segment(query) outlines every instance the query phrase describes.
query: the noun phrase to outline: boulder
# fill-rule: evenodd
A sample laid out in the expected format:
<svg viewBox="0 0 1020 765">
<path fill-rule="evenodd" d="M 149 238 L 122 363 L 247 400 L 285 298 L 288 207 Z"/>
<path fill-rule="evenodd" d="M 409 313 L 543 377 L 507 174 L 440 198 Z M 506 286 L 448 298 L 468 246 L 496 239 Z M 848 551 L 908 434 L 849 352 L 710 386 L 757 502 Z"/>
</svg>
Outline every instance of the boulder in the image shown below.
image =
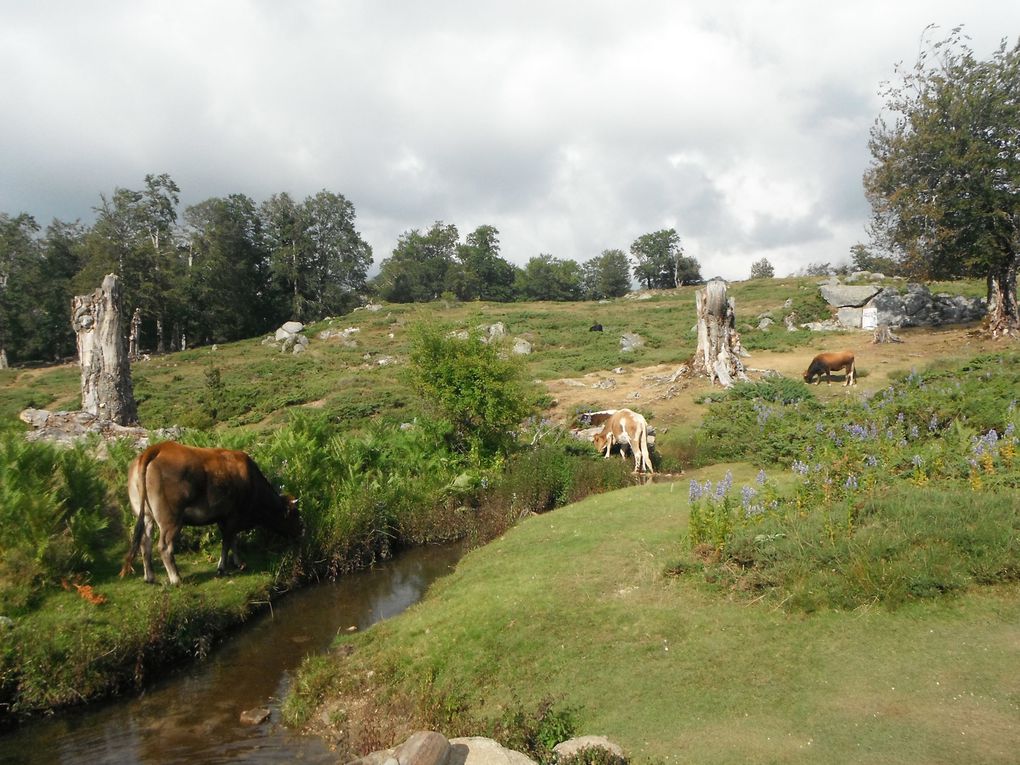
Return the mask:
<svg viewBox="0 0 1020 765">
<path fill-rule="evenodd" d="M 852 328 L 861 328 L 863 324 L 863 315 L 864 309 L 857 307 L 842 307 L 837 310 L 836 319 L 839 324 L 845 327 Z"/>
<path fill-rule="evenodd" d="M 771 325 L 775 323 L 771 317 L 766 316 L 760 319 L 758 324 L 757 329 L 764 331 L 767 331 Z"/>
<path fill-rule="evenodd" d="M 399 765 L 444 765 L 450 752 L 451 746 L 449 741 L 440 733 L 433 731 L 418 731 L 410 736 L 405 742 L 393 750 L 392 756 Z"/>
<path fill-rule="evenodd" d="M 553 751 L 557 758 L 561 760 L 575 755 L 585 749 L 596 748 L 605 750 L 621 758 L 625 756 L 622 748 L 617 744 L 606 737 L 589 735 L 590 736 L 575 737 L 554 746 Z"/>
<path fill-rule="evenodd" d="M 296 321 L 287 321 L 281 327 L 281 329 L 290 334 L 295 334 L 304 330 L 304 326 L 303 323 Z"/>
<path fill-rule="evenodd" d="M 631 352 L 643 346 L 645 341 L 636 333 L 625 333 L 620 340 L 621 352 Z"/>
<path fill-rule="evenodd" d="M 463 737 L 450 739 L 450 751 L 445 765 L 536 765 L 535 761 L 520 752 L 508 749 L 492 739 L 481 737 Z"/>
<path fill-rule="evenodd" d="M 820 289 L 821 296 L 829 305 L 837 308 L 849 306 L 856 307 L 862 307 L 882 289 L 876 286 L 852 286 L 836 284 L 823 284 Z"/>
<path fill-rule="evenodd" d="M 516 338 L 512 350 L 513 354 L 523 355 L 527 355 L 531 353 L 533 348 L 532 344 L 528 341 L 522 338 Z"/>
</svg>

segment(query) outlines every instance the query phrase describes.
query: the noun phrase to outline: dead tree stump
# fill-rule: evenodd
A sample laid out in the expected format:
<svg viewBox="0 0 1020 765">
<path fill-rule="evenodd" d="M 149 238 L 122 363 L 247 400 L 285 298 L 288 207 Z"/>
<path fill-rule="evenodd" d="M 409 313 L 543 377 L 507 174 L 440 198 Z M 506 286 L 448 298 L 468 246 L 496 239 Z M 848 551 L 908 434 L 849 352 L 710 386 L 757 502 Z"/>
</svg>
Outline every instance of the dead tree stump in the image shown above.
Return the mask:
<svg viewBox="0 0 1020 765">
<path fill-rule="evenodd" d="M 116 276 L 110 273 L 104 279 L 101 287 L 89 295 L 75 296 L 72 300 L 72 324 L 77 336 L 78 355 L 81 368 L 81 409 L 101 420 L 108 420 L 119 425 L 132 425 L 137 423 L 137 410 L 134 398 L 129 365 L 122 328 L 120 290 Z"/>
<path fill-rule="evenodd" d="M 898 343 L 902 342 L 902 338 L 893 333 L 891 329 L 888 325 L 879 325 L 874 332 L 872 343 L 874 344 L 887 343 Z"/>
<path fill-rule="evenodd" d="M 691 364 L 694 374 L 709 377 L 713 382 L 717 381 L 724 387 L 730 387 L 735 380 L 748 380 L 741 357 L 744 353 L 740 343 L 740 338 L 735 328 L 735 304 L 733 299 L 727 297 L 727 285 L 722 279 L 713 279 L 706 284 L 705 289 L 696 292 L 697 329 L 698 339 L 697 349 Z"/>
</svg>

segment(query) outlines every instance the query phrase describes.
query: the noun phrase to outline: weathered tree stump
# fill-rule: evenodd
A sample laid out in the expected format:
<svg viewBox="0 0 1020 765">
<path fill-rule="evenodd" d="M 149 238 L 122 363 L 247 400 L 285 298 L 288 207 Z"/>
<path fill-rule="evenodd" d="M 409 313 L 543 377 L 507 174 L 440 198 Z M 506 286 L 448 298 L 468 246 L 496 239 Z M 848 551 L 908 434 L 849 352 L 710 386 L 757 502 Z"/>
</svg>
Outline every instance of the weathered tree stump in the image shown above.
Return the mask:
<svg viewBox="0 0 1020 765">
<path fill-rule="evenodd" d="M 691 364 L 693 373 L 700 376 L 706 376 L 726 387 L 732 386 L 734 379 L 748 381 L 741 356 L 745 354 L 740 344 L 740 337 L 735 328 L 735 304 L 732 298 L 727 298 L 727 285 L 722 279 L 713 279 L 706 284 L 705 289 L 696 292 L 697 327 L 698 343 L 696 352 Z"/>
<path fill-rule="evenodd" d="M 122 329 L 120 291 L 117 278 L 113 273 L 104 278 L 101 288 L 89 295 L 75 296 L 72 300 L 72 324 L 77 336 L 78 355 L 81 368 L 81 410 L 102 419 L 121 425 L 131 425 L 137 423 L 137 409 L 134 399 L 128 359 Z"/>
<path fill-rule="evenodd" d="M 874 332 L 872 343 L 874 344 L 885 343 L 898 343 L 902 342 L 902 338 L 893 333 L 891 329 L 888 325 L 879 325 Z"/>
</svg>

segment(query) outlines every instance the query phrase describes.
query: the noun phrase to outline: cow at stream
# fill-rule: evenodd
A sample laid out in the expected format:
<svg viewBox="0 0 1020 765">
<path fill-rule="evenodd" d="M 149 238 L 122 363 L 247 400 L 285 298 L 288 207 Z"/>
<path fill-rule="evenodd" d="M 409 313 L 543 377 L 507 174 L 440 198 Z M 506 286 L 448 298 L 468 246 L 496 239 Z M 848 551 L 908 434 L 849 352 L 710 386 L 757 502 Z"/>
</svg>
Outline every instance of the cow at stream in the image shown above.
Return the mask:
<svg viewBox="0 0 1020 765">
<path fill-rule="evenodd" d="M 133 570 L 133 561 L 142 547 L 145 582 L 156 581 L 152 566 L 152 546 L 153 524 L 159 528 L 159 551 L 171 584 L 179 584 L 181 579 L 174 557 L 174 543 L 183 526 L 218 525 L 222 536 L 222 552 L 216 569 L 222 576 L 230 562 L 239 567 L 243 565 L 236 552 L 237 533 L 263 526 L 291 540 L 301 536 L 303 527 L 297 508 L 297 501 L 288 495 L 280 495 L 265 477 L 251 457 L 244 452 L 218 448 L 199 448 L 168 441 L 149 447 L 132 462 L 128 472 L 128 492 L 131 505 L 136 518 L 131 545 L 121 572 L 124 577 Z"/>
</svg>

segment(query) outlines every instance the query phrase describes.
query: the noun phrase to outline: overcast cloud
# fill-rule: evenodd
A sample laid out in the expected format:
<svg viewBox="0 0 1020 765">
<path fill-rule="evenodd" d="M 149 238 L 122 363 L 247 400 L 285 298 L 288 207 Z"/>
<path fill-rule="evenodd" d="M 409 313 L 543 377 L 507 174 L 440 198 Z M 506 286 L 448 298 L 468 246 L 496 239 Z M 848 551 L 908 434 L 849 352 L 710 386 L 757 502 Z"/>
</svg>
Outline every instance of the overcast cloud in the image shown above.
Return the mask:
<svg viewBox="0 0 1020 765">
<path fill-rule="evenodd" d="M 806 0 L 729 2 L 377 1 L 32 2 L 0 0 L 0 71 L 4 72 L 4 107 L 0 121 L 0 212 L 33 214 L 43 226 L 53 219 L 91 221 L 99 196 L 119 187 L 142 188 L 146 173 L 169 173 L 181 188 L 182 207 L 215 196 L 241 192 L 260 202 L 283 190 L 300 199 L 324 188 L 345 195 L 356 207 L 358 228 L 373 248 L 376 264 L 390 254 L 400 233 L 441 221 L 457 225 L 462 237 L 483 223 L 498 227 L 504 256 L 519 265 L 541 252 L 582 262 L 609 248 L 626 249 L 641 234 L 672 226 L 707 276 L 746 279 L 753 261 L 766 256 L 782 276 L 813 262 L 847 262 L 851 245 L 865 240 L 869 210 L 860 183 L 869 161 L 867 135 L 882 105 L 877 93 L 897 62 L 914 63 L 925 25 L 939 24 L 938 38 L 962 23 L 978 56 L 987 58 L 1004 36 L 1013 44 L 1020 35 L 1020 4 L 992 1 L 885 0 L 834 4 Z"/>
</svg>

